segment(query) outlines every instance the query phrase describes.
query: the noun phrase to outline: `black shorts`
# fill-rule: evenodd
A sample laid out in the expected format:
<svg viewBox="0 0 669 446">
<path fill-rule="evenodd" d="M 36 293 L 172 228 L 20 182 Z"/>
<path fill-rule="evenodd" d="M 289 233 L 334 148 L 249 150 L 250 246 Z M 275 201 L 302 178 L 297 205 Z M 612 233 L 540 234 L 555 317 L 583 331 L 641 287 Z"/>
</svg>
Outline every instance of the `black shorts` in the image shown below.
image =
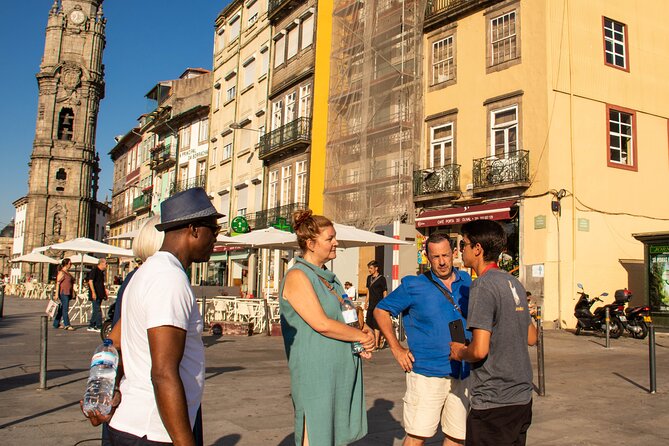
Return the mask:
<svg viewBox="0 0 669 446">
<path fill-rule="evenodd" d="M 532 401 L 524 405 L 515 405 L 483 410 L 471 409 L 467 418 L 465 446 L 525 446 L 527 433 L 532 421 Z"/>
</svg>

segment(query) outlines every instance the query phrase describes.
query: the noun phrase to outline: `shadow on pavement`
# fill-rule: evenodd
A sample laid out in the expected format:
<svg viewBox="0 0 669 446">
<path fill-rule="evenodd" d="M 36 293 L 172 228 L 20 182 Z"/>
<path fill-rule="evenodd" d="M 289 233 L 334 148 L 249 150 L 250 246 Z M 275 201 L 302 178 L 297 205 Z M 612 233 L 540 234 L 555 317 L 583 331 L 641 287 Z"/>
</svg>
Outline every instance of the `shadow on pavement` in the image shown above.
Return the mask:
<svg viewBox="0 0 669 446">
<path fill-rule="evenodd" d="M 220 438 L 213 443 L 212 442 L 212 446 L 234 446 L 238 444 L 241 438 L 241 435 L 237 434 L 231 434 Z"/>
<path fill-rule="evenodd" d="M 289 435 L 281 441 L 278 445 L 279 446 L 294 446 L 295 444 L 295 437 L 294 433 L 292 433 Z"/>
<path fill-rule="evenodd" d="M 242 370 L 246 369 L 243 367 L 233 366 L 231 367 L 206 367 L 205 372 L 205 380 L 211 379 L 220 375 L 227 372 L 233 372 Z"/>
<path fill-rule="evenodd" d="M 645 391 L 645 392 L 649 392 L 649 389 L 639 384 L 632 380 L 617 372 L 612 372 L 612 374 L 639 388 Z"/>
<path fill-rule="evenodd" d="M 47 415 L 54 412 L 74 406 L 78 406 L 80 401 L 76 400 L 74 401 L 54 408 L 38 413 L 27 416 L 20 419 L 16 420 L 0 425 L 0 430 L 9 427 L 22 423 L 26 421 L 33 421 L 34 419 L 44 415 Z"/>
<path fill-rule="evenodd" d="M 35 385 L 39 384 L 39 372 L 34 373 L 30 373 L 13 376 L 8 378 L 0 379 L 0 392 L 29 385 Z M 51 370 L 47 371 L 47 382 L 51 379 L 58 378 L 86 371 L 88 369 L 61 369 L 57 370 Z M 74 380 L 70 382 L 75 382 L 88 377 Z M 51 387 L 58 387 L 63 384 L 59 384 Z"/>
<path fill-rule="evenodd" d="M 368 436 L 373 436 L 375 441 L 379 444 L 388 445 L 392 445 L 395 439 L 400 439 L 404 438 L 404 431 L 402 425 L 392 416 L 391 411 L 395 405 L 393 401 L 380 398 L 374 401 L 374 405 L 367 411 L 368 421 Z M 351 444 L 366 444 L 364 438 L 359 441 Z"/>
</svg>

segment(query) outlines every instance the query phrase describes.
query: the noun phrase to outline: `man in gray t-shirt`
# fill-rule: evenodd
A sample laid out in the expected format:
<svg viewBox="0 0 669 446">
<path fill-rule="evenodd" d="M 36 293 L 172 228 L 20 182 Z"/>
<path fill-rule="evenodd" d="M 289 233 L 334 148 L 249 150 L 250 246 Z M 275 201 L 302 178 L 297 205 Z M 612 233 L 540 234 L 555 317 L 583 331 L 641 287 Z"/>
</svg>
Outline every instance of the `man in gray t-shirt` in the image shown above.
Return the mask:
<svg viewBox="0 0 669 446">
<path fill-rule="evenodd" d="M 536 344 L 536 331 L 528 311 L 525 290 L 518 280 L 506 272 L 498 269 L 496 261 L 506 246 L 506 239 L 503 228 L 495 221 L 479 220 L 462 225 L 463 238 L 460 247 L 464 264 L 474 270 L 478 277 L 471 286 L 467 326 L 472 332 L 472 342 L 468 345 L 451 342 L 451 359 L 473 362 L 471 377 L 471 409 L 467 420 L 466 445 L 525 445 L 527 431 L 531 423 L 532 386 L 532 370 L 527 346 Z"/>
</svg>

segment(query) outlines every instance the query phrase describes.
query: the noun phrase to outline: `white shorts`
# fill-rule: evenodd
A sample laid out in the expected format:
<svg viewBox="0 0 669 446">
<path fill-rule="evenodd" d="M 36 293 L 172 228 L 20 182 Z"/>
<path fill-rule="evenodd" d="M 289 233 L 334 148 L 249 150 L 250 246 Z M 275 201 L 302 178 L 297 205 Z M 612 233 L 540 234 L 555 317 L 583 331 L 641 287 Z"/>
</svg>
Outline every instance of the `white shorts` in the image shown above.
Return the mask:
<svg viewBox="0 0 669 446">
<path fill-rule="evenodd" d="M 410 371 L 406 376 L 406 393 L 403 399 L 404 403 L 403 418 L 405 431 L 414 436 L 429 438 L 436 434 L 439 423 L 441 423 L 442 431 L 449 437 L 461 440 L 465 439 L 467 414 L 469 409 L 468 390 L 469 379 L 461 380 L 448 377 L 427 377 Z"/>
</svg>

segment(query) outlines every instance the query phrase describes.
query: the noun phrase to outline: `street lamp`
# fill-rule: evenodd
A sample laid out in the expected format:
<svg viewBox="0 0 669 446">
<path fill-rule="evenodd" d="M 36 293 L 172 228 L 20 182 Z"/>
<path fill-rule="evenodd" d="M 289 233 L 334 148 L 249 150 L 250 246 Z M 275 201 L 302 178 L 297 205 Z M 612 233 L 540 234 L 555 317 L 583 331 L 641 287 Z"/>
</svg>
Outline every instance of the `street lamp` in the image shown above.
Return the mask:
<svg viewBox="0 0 669 446">
<path fill-rule="evenodd" d="M 234 122 L 229 125 L 229 129 L 236 130 L 245 130 L 252 131 L 260 133 L 266 133 L 262 130 L 251 128 L 247 128 L 245 127 L 241 124 L 237 122 Z"/>
</svg>

